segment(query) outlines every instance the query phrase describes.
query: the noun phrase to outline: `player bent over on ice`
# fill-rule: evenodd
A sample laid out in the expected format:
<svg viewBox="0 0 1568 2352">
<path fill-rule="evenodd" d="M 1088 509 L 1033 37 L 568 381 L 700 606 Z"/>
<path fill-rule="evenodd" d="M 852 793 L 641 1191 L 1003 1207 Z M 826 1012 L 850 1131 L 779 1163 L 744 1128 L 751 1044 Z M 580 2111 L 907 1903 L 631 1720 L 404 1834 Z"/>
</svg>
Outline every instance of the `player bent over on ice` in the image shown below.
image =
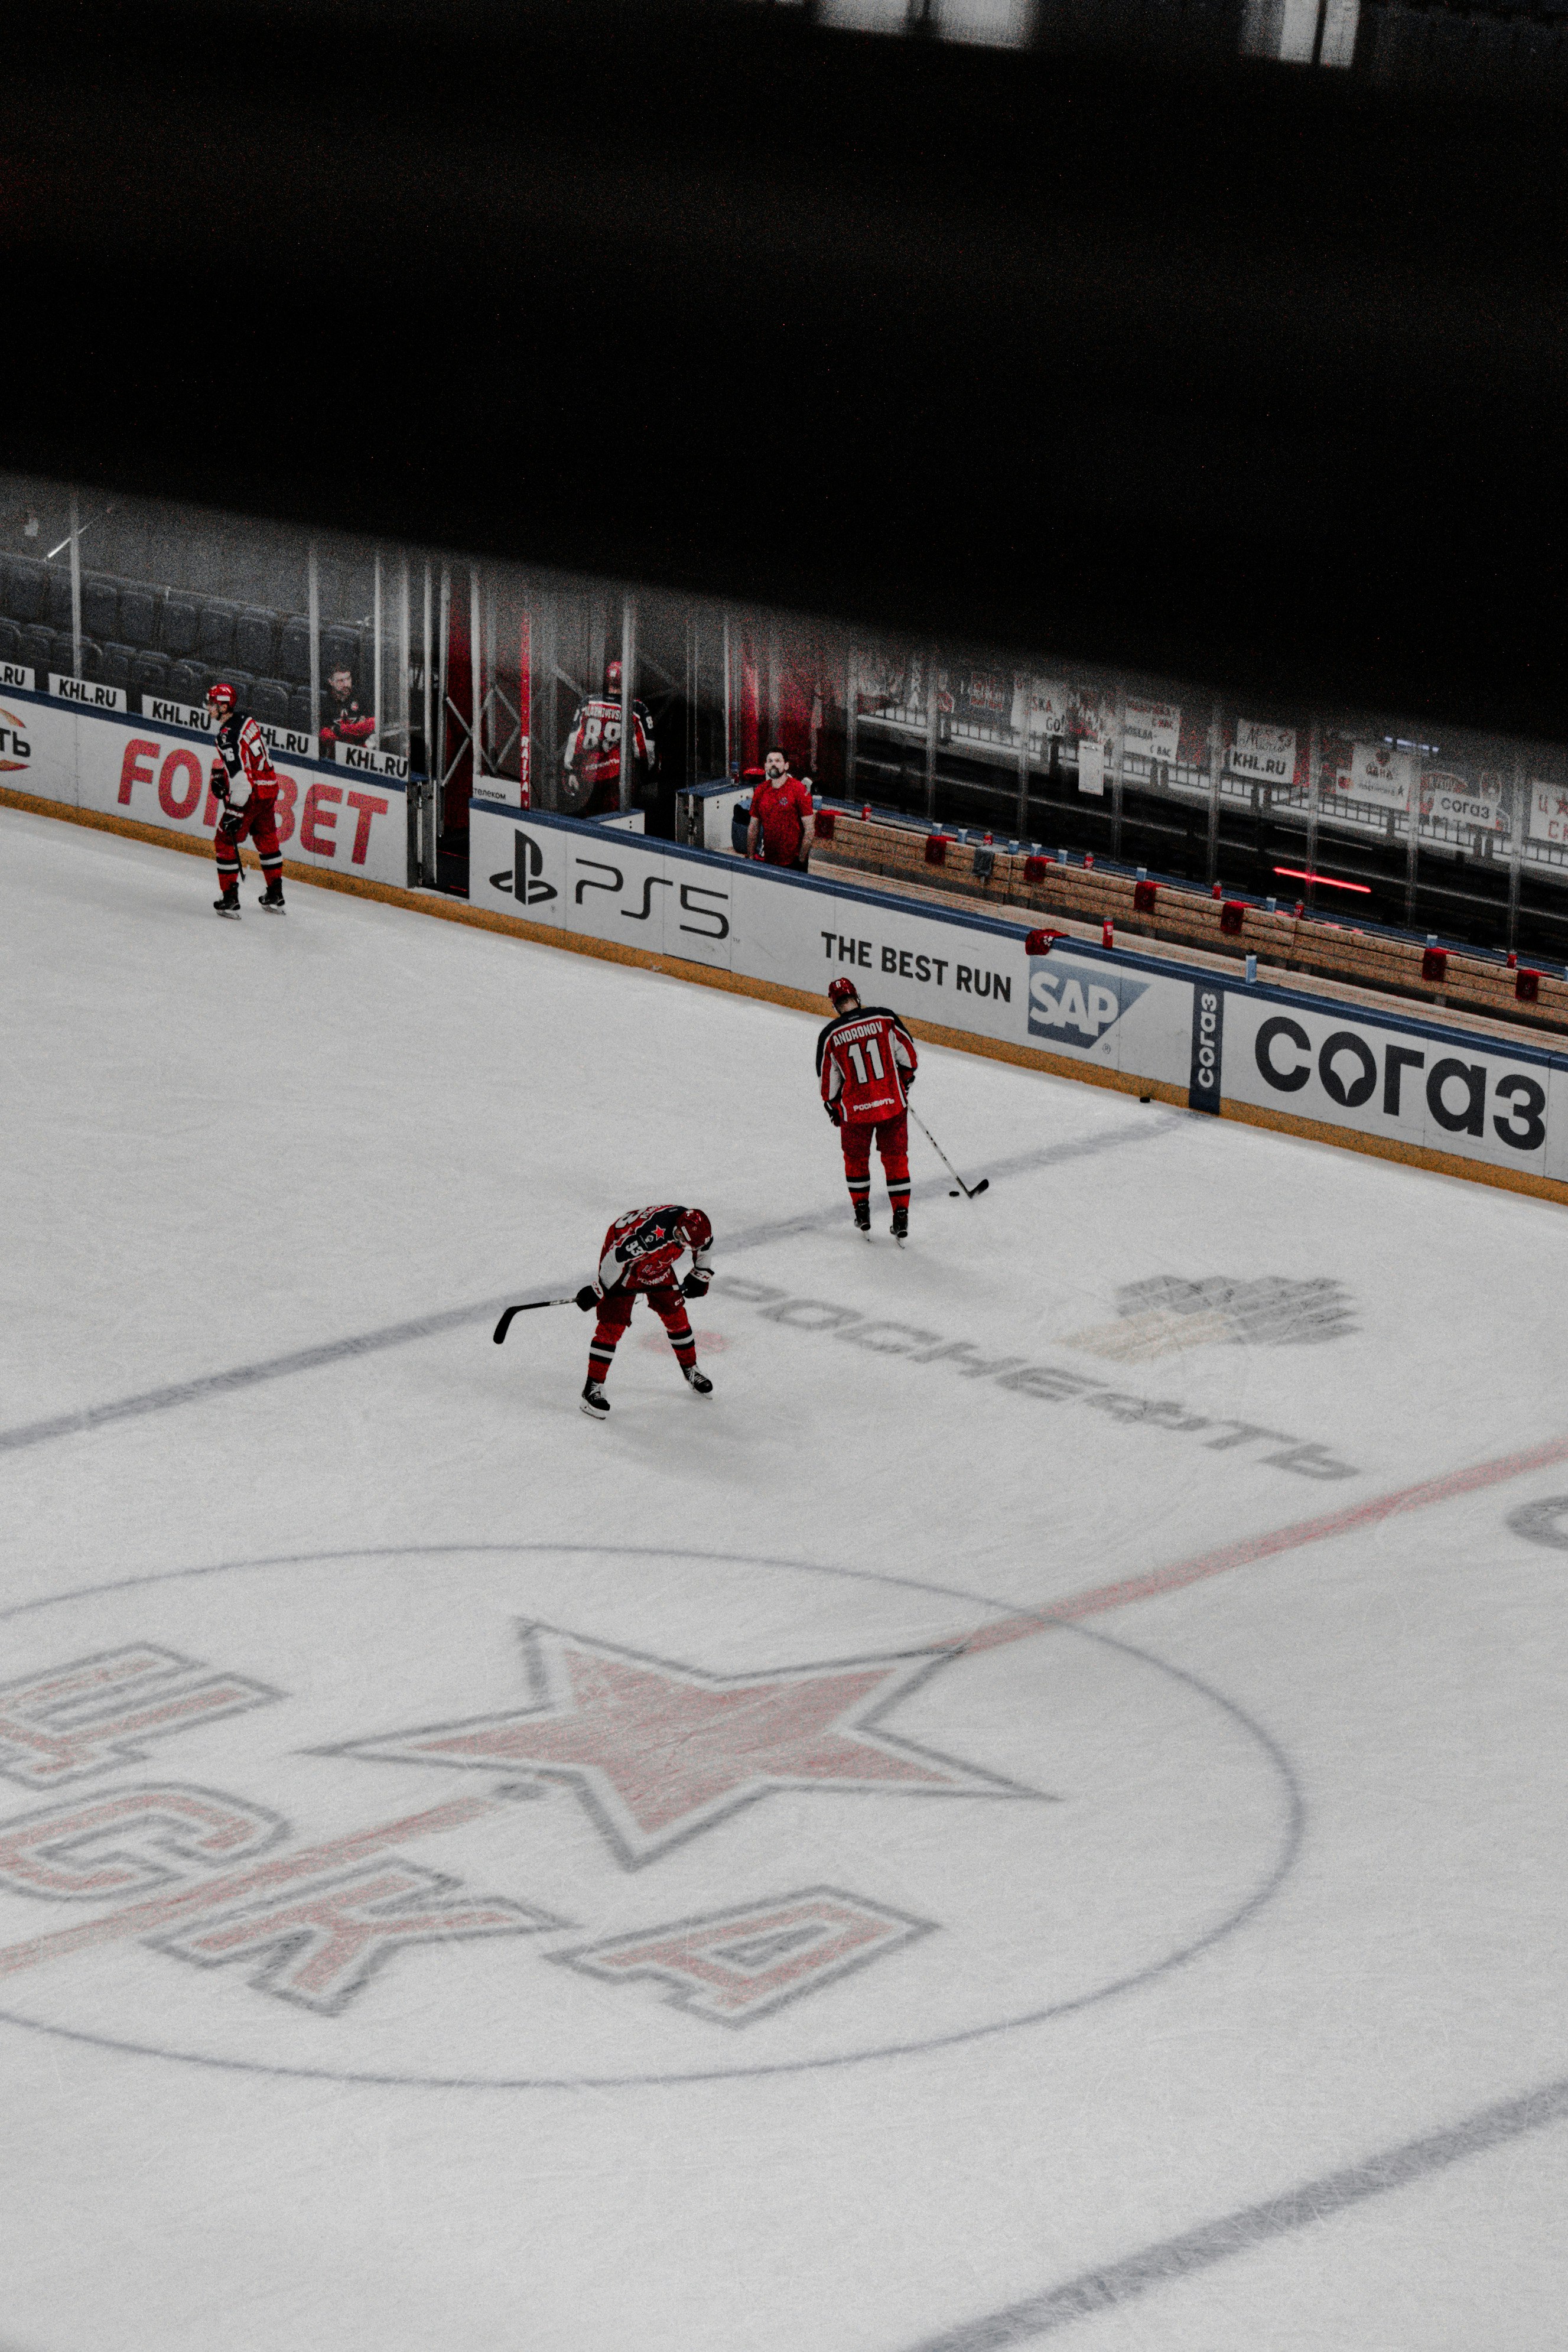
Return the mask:
<svg viewBox="0 0 1568 2352">
<path fill-rule="evenodd" d="M 220 916 L 239 916 L 240 844 L 248 835 L 258 850 L 267 889 L 258 903 L 269 911 L 284 912 L 281 851 L 277 832 L 276 805 L 279 785 L 267 743 L 254 718 L 240 711 L 233 685 L 218 682 L 210 687 L 205 701 L 216 727 L 216 749 L 209 781 L 213 793 L 223 804 L 216 833 L 216 856 L 222 894 L 213 904 Z"/>
<path fill-rule="evenodd" d="M 869 1235 L 869 1150 L 874 1134 L 885 1172 L 891 1213 L 891 1234 L 901 1244 L 908 1234 L 909 1193 L 907 1092 L 918 1068 L 915 1043 L 897 1015 L 886 1008 L 862 1006 L 855 982 L 842 976 L 830 983 L 827 992 L 836 1013 L 820 1034 L 816 1053 L 823 1101 L 830 1120 L 840 1129 L 847 1181 L 858 1231 Z"/>
<path fill-rule="evenodd" d="M 615 1221 L 605 1234 L 597 1281 L 576 1293 L 575 1302 L 584 1312 L 597 1307 L 598 1319 L 590 1349 L 587 1378 L 582 1396 L 582 1411 L 601 1421 L 611 1410 L 603 1388 L 617 1342 L 629 1325 L 637 1297 L 641 1294 L 663 1322 L 678 1362 L 689 1387 L 700 1397 L 711 1394 L 712 1384 L 699 1369 L 685 1300 L 705 1297 L 711 1279 L 712 1224 L 702 1210 L 665 1203 L 626 1213 Z M 687 1247 L 692 1254 L 692 1266 L 679 1286 L 673 1281 L 673 1267 Z"/>
</svg>

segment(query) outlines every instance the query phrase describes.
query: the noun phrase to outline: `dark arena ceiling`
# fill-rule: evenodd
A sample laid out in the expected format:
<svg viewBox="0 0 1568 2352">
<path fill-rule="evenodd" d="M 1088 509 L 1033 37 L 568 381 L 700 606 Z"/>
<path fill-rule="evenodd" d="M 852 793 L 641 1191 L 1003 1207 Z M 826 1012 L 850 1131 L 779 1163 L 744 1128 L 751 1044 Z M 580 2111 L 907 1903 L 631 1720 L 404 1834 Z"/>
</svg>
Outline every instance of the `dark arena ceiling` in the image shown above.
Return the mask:
<svg viewBox="0 0 1568 2352">
<path fill-rule="evenodd" d="M 1280 696 L 1307 691 L 1563 739 L 1568 723 L 1560 642 L 1565 397 L 1562 114 L 1528 85 L 1505 95 L 1240 60 L 1229 8 L 1056 12 L 1024 48 L 889 39 L 823 27 L 804 8 L 638 5 L 118 5 L 29 9 L 9 33 L 4 263 L 8 358 L 0 466 L 1030 651 L 1045 648 Z"/>
</svg>

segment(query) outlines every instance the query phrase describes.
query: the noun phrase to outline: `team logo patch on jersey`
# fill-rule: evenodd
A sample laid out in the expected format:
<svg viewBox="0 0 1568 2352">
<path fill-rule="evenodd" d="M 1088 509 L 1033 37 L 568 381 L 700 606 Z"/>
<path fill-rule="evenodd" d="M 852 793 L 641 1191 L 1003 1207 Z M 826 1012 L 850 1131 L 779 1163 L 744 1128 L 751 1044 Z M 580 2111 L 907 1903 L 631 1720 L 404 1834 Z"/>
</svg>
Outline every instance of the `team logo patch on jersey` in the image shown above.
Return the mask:
<svg viewBox="0 0 1568 2352">
<path fill-rule="evenodd" d="M 310 2077 L 454 2086 L 616 2085 L 892 2059 L 1043 2021 L 1131 1990 L 1253 1915 L 1293 1854 L 1297 1808 L 1279 1752 L 1220 1693 L 1112 1638 L 976 1595 L 816 1562 L 580 1543 L 378 1549 L 111 1580 L 25 1609 L 6 1627 L 16 1673 L 0 1696 L 0 2002 L 10 2022 L 164 2058 Z"/>
<path fill-rule="evenodd" d="M 1084 1046 L 1093 1045 L 1147 992 L 1148 984 L 1108 963 L 1078 961 L 1058 952 L 1030 959 L 1028 1025 L 1030 1034 Z"/>
</svg>

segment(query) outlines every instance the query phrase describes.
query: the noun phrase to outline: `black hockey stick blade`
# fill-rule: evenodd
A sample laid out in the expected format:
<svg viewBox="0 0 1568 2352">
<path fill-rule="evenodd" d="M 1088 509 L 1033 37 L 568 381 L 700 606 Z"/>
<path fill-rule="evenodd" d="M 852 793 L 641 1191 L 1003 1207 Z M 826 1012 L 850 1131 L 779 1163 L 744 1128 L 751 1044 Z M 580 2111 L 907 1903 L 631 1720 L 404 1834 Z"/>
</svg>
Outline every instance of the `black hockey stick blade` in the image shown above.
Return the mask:
<svg viewBox="0 0 1568 2352">
<path fill-rule="evenodd" d="M 958 1189 L 965 1198 L 973 1199 L 988 1188 L 990 1180 L 984 1178 L 973 1187 L 968 1186 L 923 1122 L 910 1106 L 908 1115 L 924 1135 L 953 1179 Z M 956 1192 L 950 1192 L 949 1197 L 957 1197 Z"/>
<path fill-rule="evenodd" d="M 513 1318 L 521 1313 L 542 1307 L 575 1304 L 575 1299 L 545 1299 L 520 1303 L 508 1307 L 501 1316 L 493 1332 L 493 1342 L 498 1346 L 503 1343 Z"/>
</svg>

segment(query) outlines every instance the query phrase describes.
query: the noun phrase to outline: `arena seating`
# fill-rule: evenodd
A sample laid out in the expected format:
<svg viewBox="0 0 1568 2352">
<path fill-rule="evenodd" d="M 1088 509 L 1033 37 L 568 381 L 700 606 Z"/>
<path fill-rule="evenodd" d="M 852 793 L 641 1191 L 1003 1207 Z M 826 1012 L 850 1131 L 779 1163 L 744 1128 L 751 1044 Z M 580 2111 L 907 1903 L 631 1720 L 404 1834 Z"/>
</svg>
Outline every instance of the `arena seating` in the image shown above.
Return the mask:
<svg viewBox="0 0 1568 2352">
<path fill-rule="evenodd" d="M 7 559 L 2 583 L 5 614 L 23 626 L 38 622 L 42 616 L 45 602 L 47 575 L 45 564 L 40 559 L 13 556 Z"/>
<path fill-rule="evenodd" d="M 194 655 L 197 640 L 198 622 L 197 608 L 193 599 L 171 595 L 164 602 L 157 618 L 157 647 L 174 662 Z"/>
<path fill-rule="evenodd" d="M 226 600 L 209 599 L 201 604 L 196 654 L 202 661 L 220 670 L 228 668 L 235 659 L 234 631 L 238 608 Z"/>
<path fill-rule="evenodd" d="M 158 600 L 155 591 L 127 582 L 121 584 L 120 592 L 121 627 L 124 638 L 135 646 L 151 649 L 157 646 Z"/>
<path fill-rule="evenodd" d="M 87 571 L 80 577 L 81 673 L 92 681 L 196 704 L 219 675 L 229 677 L 266 723 L 310 730 L 310 636 L 308 621 L 301 615 Z M 39 671 L 68 674 L 72 665 L 71 595 L 68 568 L 29 555 L 0 556 L 0 658 L 26 664 Z M 320 631 L 321 681 L 340 665 L 350 668 L 363 695 L 370 692 L 374 665 L 365 631 L 347 624 L 330 624 Z"/>
<path fill-rule="evenodd" d="M 91 682 L 122 689 L 129 689 L 131 665 L 135 650 L 127 645 L 111 643 L 95 650 L 91 664 L 88 660 L 86 645 L 83 650 L 84 674 Z"/>
</svg>

